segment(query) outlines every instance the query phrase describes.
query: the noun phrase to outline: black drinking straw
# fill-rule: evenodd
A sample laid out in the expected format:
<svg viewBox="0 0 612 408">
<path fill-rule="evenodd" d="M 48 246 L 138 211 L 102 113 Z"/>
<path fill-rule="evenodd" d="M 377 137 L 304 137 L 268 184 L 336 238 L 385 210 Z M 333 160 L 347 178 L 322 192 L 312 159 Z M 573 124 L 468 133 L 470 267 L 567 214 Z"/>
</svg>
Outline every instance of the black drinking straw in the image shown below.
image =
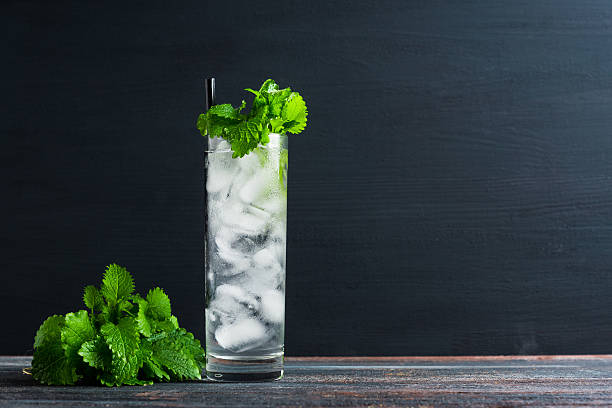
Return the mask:
<svg viewBox="0 0 612 408">
<path fill-rule="evenodd" d="M 206 78 L 205 81 L 205 89 L 206 95 L 205 106 L 207 112 L 215 103 L 215 79 L 216 78 L 212 77 L 210 78 Z"/>
<path fill-rule="evenodd" d="M 204 190 L 204 263 L 205 277 L 204 279 L 205 283 L 208 269 L 208 250 L 207 246 L 208 234 L 208 202 L 206 188 Z M 215 103 L 215 78 L 211 77 L 205 79 L 205 105 L 206 113 Z M 207 160 L 205 157 L 204 174 L 204 186 L 206 186 L 207 176 L 208 178 L 207 169 Z M 208 302 L 208 290 L 209 292 L 208 284 L 206 284 L 205 301 Z M 208 136 L 205 142 L 207 147 L 209 141 Z M 204 150 L 208 151 L 208 147 Z"/>
</svg>

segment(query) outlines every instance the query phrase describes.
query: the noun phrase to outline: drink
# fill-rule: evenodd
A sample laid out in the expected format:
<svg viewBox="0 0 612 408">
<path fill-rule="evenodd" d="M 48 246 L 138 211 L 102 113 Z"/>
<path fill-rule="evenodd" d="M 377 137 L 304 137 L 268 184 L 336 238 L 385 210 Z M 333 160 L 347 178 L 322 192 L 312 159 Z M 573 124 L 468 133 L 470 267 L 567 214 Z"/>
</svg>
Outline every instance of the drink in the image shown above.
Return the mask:
<svg viewBox="0 0 612 408">
<path fill-rule="evenodd" d="M 206 160 L 207 172 L 206 189 L 207 195 L 206 278 L 206 369 L 208 378 L 221 381 L 266 380 L 281 378 L 283 371 L 284 337 L 286 227 L 287 189 L 287 136 L 270 133 L 268 144 L 260 146 L 245 156 L 233 158 L 229 143 L 220 138 L 210 139 Z"/>
<path fill-rule="evenodd" d="M 282 378 L 284 351 L 285 283 L 288 144 L 286 133 L 297 134 L 302 132 L 306 125 L 308 112 L 304 101 L 300 94 L 288 88 L 281 89 L 272 79 L 266 79 L 258 91 L 248 88 L 244 89 L 255 95 L 250 112 L 244 113 L 245 101 L 235 108 L 230 104 L 215 104 L 215 79 L 209 78 L 206 82 L 206 112 L 199 115 L 196 126 L 202 135 L 209 137 L 206 161 L 206 217 L 205 263 L 206 275 L 206 374 L 209 379 L 220 381 L 274 380 Z"/>
</svg>

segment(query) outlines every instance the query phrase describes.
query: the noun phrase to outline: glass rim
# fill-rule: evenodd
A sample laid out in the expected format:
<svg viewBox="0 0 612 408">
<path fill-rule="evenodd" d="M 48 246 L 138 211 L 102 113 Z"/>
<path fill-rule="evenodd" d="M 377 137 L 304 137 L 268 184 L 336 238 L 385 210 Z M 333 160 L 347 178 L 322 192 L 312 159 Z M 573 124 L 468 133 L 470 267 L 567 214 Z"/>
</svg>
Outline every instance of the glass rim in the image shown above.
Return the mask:
<svg viewBox="0 0 612 408">
<path fill-rule="evenodd" d="M 288 137 L 287 133 L 269 133 L 269 142 L 265 145 L 259 144 L 256 149 L 277 150 L 287 149 L 288 141 Z M 207 144 L 204 153 L 226 153 L 234 151 L 230 148 L 216 149 L 210 149 L 210 141 L 225 140 L 221 137 L 217 137 L 213 138 L 208 137 Z"/>
</svg>

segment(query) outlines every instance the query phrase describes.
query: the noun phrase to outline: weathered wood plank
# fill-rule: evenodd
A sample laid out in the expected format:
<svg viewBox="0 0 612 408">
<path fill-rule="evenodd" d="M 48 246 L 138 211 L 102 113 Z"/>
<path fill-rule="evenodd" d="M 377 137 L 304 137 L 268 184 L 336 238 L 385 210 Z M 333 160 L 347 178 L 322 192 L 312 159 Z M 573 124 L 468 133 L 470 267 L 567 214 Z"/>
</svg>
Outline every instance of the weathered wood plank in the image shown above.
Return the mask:
<svg viewBox="0 0 612 408">
<path fill-rule="evenodd" d="M 0 406 L 22 407 L 41 406 L 124 406 L 145 407 L 168 406 L 176 407 L 265 405 L 270 406 L 471 406 L 478 407 L 501 406 L 549 406 L 553 405 L 576 406 L 612 406 L 612 355 L 599 356 L 457 357 L 395 357 L 349 358 L 316 357 L 306 358 L 287 358 L 285 378 L 278 382 L 227 384 L 200 382 L 158 384 L 148 387 L 51 387 L 35 385 L 30 376 L 23 375 L 22 369 L 30 364 L 30 357 L 0 357 Z"/>
</svg>

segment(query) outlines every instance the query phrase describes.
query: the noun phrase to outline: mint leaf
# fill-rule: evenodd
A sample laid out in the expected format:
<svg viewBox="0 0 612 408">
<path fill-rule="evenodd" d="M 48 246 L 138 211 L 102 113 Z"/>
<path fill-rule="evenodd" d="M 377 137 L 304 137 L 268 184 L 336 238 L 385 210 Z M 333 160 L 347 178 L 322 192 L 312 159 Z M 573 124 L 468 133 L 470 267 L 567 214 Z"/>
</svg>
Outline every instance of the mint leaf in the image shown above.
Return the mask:
<svg viewBox="0 0 612 408">
<path fill-rule="evenodd" d="M 83 302 L 92 311 L 80 310 L 69 314 L 51 316 L 42 323 L 35 336 L 32 369 L 33 378 L 42 384 L 57 385 L 73 384 L 81 378 L 86 385 L 96 381 L 108 386 L 152 384 L 153 380 L 162 381 L 199 378 L 203 363 L 204 351 L 191 333 L 179 328 L 178 319 L 171 314 L 171 301 L 161 288 L 155 288 L 148 292 L 146 299 L 133 293 L 134 284 L 130 274 L 121 266 L 113 264 L 106 268 L 101 290 L 89 285 L 84 289 Z"/>
<path fill-rule="evenodd" d="M 110 369 L 111 365 L 112 354 L 104 340 L 101 336 L 97 336 L 95 339 L 84 342 L 78 352 L 78 353 L 83 359 L 87 363 L 92 367 L 101 370 Z"/>
<path fill-rule="evenodd" d="M 242 103 L 240 107 L 235 110 L 231 104 L 227 104 L 215 105 L 210 108 L 208 112 L 209 115 L 215 115 L 222 118 L 239 120 L 243 118 L 241 118 L 240 112 L 245 106 L 246 102 L 242 100 Z"/>
<path fill-rule="evenodd" d="M 303 98 L 297 93 L 288 88 L 281 89 L 273 80 L 269 79 L 262 84 L 258 92 L 250 88 L 244 89 L 255 95 L 251 109 L 248 115 L 240 113 L 246 104 L 244 100 L 238 109 L 229 104 L 214 105 L 205 113 L 199 115 L 196 125 L 202 135 L 212 137 L 222 137 L 230 143 L 233 153 L 232 157 L 243 157 L 261 145 L 266 145 L 269 141 L 269 133 L 291 133 L 296 134 L 302 132 L 306 125 L 307 109 Z"/>
<path fill-rule="evenodd" d="M 274 80 L 270 79 L 266 79 L 260 88 L 259 93 L 261 95 L 266 95 L 268 94 L 279 90 L 279 87 Z"/>
<path fill-rule="evenodd" d="M 148 303 L 148 309 L 150 313 L 154 318 L 158 320 L 162 320 L 169 319 L 171 315 L 171 307 L 170 300 L 161 288 L 157 287 L 157 288 L 150 290 L 147 295 L 146 299 Z"/>
<path fill-rule="evenodd" d="M 84 290 L 83 299 L 85 306 L 93 311 L 92 312 L 101 310 L 104 301 L 101 294 L 96 287 L 92 285 L 87 285 Z"/>
<path fill-rule="evenodd" d="M 35 349 L 32 361 L 32 374 L 33 378 L 41 383 L 49 385 L 70 385 L 75 383 L 78 379 L 76 372 L 76 362 L 67 357 L 59 340 L 55 343 L 46 343 Z"/>
<path fill-rule="evenodd" d="M 69 359 L 62 347 L 61 338 L 61 332 L 65 322 L 65 317 L 55 315 L 47 318 L 39 328 L 35 337 L 34 348 L 35 348 L 32 363 L 32 374 L 33 378 L 41 383 L 51 385 L 65 385 L 74 384 L 78 379 L 76 371 L 76 361 Z"/>
<path fill-rule="evenodd" d="M 171 378 L 175 378 L 180 380 L 189 379 L 201 379 L 201 368 L 199 364 L 195 359 L 190 348 L 176 340 L 181 336 L 174 333 L 172 333 L 158 339 L 151 344 L 152 352 L 151 360 L 156 364 L 168 370 L 171 374 Z"/>
<path fill-rule="evenodd" d="M 161 288 L 155 288 L 147 293 L 147 300 L 141 299 L 137 301 L 139 306 L 136 318 L 137 326 L 140 333 L 146 337 L 150 337 L 154 333 L 162 331 L 171 331 L 179 327 L 176 317 L 171 315 L 171 307 L 170 300 Z"/>
<path fill-rule="evenodd" d="M 108 303 L 113 304 L 132 293 L 134 290 L 134 283 L 131 275 L 126 269 L 116 264 L 111 264 L 106 268 L 101 289 L 102 294 Z"/>
<path fill-rule="evenodd" d="M 163 381 L 170 381 L 170 375 L 162 368 L 157 363 L 152 360 L 153 351 L 152 350 L 152 343 L 150 339 L 148 339 L 141 342 L 141 346 L 140 349 L 143 360 L 142 372 L 143 372 L 145 378 L 150 379 L 155 379 Z"/>
<path fill-rule="evenodd" d="M 174 321 L 171 317 L 171 319 L 162 321 L 154 320 L 151 321 L 152 332 L 158 333 L 159 332 L 170 332 L 179 327 L 174 317 Z"/>
<path fill-rule="evenodd" d="M 289 87 L 285 89 L 273 92 L 274 93 L 269 94 L 268 99 L 268 103 L 270 107 L 269 109 L 271 117 L 277 117 L 281 115 L 281 111 L 289 97 L 292 93 Z"/>
<path fill-rule="evenodd" d="M 61 334 L 61 330 L 65 323 L 65 317 L 61 315 L 54 315 L 48 317 L 41 325 L 38 330 L 35 336 L 34 348 L 37 348 L 41 346 L 46 343 L 50 343 L 57 342 L 60 338 Z"/>
<path fill-rule="evenodd" d="M 148 302 L 141 298 L 138 302 L 139 307 L 136 319 L 138 330 L 142 334 L 146 337 L 150 337 L 152 333 L 152 318 L 150 317 L 150 313 L 148 309 Z"/>
<path fill-rule="evenodd" d="M 157 364 L 151 360 L 146 360 L 143 366 L 143 370 L 147 378 L 169 381 L 170 379 L 170 375 Z"/>
<path fill-rule="evenodd" d="M 300 132 L 305 128 L 307 120 L 307 110 L 306 105 L 302 97 L 297 92 L 292 92 L 288 97 L 282 109 L 281 114 L 282 119 L 285 121 L 284 128 L 287 132 L 295 134 Z"/>
<path fill-rule="evenodd" d="M 122 318 L 117 325 L 109 322 L 102 326 L 100 330 L 106 343 L 112 352 L 111 367 L 110 372 L 113 377 L 115 385 L 119 385 L 135 377 L 139 368 L 137 352 L 139 345 L 139 338 L 136 323 L 133 318 Z M 106 385 L 114 383 L 110 378 L 104 378 Z"/>
<path fill-rule="evenodd" d="M 242 157 L 257 147 L 259 143 L 259 129 L 256 123 L 244 121 L 227 129 L 227 134 L 226 138 L 230 144 L 234 153 L 232 155 L 234 158 L 238 157 Z"/>
<path fill-rule="evenodd" d="M 79 359 L 78 353 L 83 343 L 93 339 L 95 336 L 94 328 L 90 321 L 88 312 L 84 310 L 81 310 L 76 313 L 68 313 L 65 318 L 65 324 L 61 331 L 61 338 L 62 346 L 65 351 L 68 358 L 72 360 L 78 361 Z"/>
<path fill-rule="evenodd" d="M 176 344 L 180 345 L 184 351 L 190 354 L 202 370 L 205 366 L 205 352 L 201 345 L 199 340 L 195 339 L 192 333 L 188 332 L 184 329 L 178 329 L 167 336 Z"/>
</svg>

